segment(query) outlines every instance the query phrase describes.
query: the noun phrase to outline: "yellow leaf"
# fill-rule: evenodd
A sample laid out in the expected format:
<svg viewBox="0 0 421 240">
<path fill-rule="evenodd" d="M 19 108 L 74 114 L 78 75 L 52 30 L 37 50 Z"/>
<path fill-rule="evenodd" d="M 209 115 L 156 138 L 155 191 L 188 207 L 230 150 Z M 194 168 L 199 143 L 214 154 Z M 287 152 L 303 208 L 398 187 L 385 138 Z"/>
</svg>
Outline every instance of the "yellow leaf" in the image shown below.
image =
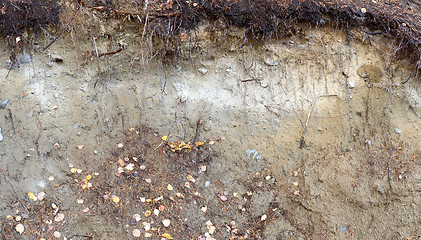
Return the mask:
<svg viewBox="0 0 421 240">
<path fill-rule="evenodd" d="M 151 215 L 151 211 L 150 210 L 146 210 L 148 211 L 145 211 L 144 215 L 146 216 L 144 217 L 149 217 Z"/>
<path fill-rule="evenodd" d="M 167 141 L 168 140 L 168 136 L 163 136 L 162 139 L 163 141 Z"/>
<path fill-rule="evenodd" d="M 170 191 L 174 190 L 173 189 L 172 185 L 168 184 L 167 189 Z"/>
<path fill-rule="evenodd" d="M 168 239 L 172 239 L 174 238 L 170 235 L 171 234 L 166 233 L 162 234 L 162 236 Z"/>
<path fill-rule="evenodd" d="M 76 173 L 77 171 L 77 169 L 75 168 L 71 168 L 70 171 L 72 173 Z"/>
<path fill-rule="evenodd" d="M 118 203 L 119 203 L 120 199 L 119 197 L 115 196 L 112 198 L 113 202 Z"/>
<path fill-rule="evenodd" d="M 204 144 L 204 142 L 196 142 L 196 147 L 200 146 Z"/>
<path fill-rule="evenodd" d="M 88 181 L 92 179 L 92 176 L 91 175 L 87 175 L 86 177 L 86 181 L 87 179 Z"/>
<path fill-rule="evenodd" d="M 31 198 L 31 201 L 34 197 L 34 194 L 32 192 L 28 192 L 28 194 L 27 194 L 30 200 Z"/>
</svg>

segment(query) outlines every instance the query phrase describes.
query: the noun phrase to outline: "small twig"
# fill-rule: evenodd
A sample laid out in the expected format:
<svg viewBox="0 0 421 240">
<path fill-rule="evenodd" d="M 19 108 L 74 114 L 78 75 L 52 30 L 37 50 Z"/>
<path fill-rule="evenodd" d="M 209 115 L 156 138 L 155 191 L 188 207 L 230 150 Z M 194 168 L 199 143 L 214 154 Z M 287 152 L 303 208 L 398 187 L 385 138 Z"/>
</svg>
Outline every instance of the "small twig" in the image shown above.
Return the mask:
<svg viewBox="0 0 421 240">
<path fill-rule="evenodd" d="M 39 133 L 37 138 L 34 143 L 38 146 L 39 140 L 41 136 L 42 132 L 42 125 L 40 120 L 37 114 L 36 116 L 37 120 L 39 124 Z"/>
<path fill-rule="evenodd" d="M 98 50 L 97 47 L 95 39 L 95 37 L 93 37 L 93 41 L 95 49 L 95 51 L 97 58 L 98 74 L 97 78 L 95 82 L 94 87 L 95 88 L 99 80 L 101 73 L 99 58 Z"/>
<path fill-rule="evenodd" d="M 121 48 L 117 49 L 117 50 L 104 53 L 98 53 L 97 51 L 97 56 L 99 57 L 112 55 L 120 52 L 124 49 Z"/>
<path fill-rule="evenodd" d="M 300 147 L 298 148 L 302 149 L 304 147 L 305 141 L 305 137 L 308 126 L 309 120 L 317 98 L 324 97 L 338 96 L 336 94 L 332 94 L 330 95 L 323 95 L 317 96 L 314 100 L 313 98 L 312 104 L 309 111 L 304 128 L 301 140 L 300 141 Z"/>
<path fill-rule="evenodd" d="M 182 124 L 180 122 L 177 116 L 178 108 L 178 106 L 181 101 L 181 97 L 179 97 L 176 99 L 176 103 L 174 115 L 174 121 L 177 127 L 177 132 L 180 132 L 179 126 L 179 124 L 184 131 L 184 135 L 183 138 L 184 138 L 186 133 L 184 128 Z"/>
<path fill-rule="evenodd" d="M 62 34 L 67 28 L 74 19 L 76 15 L 76 14 L 80 8 L 80 6 L 77 2 L 76 0 L 76 3 L 74 4 L 76 4 L 73 15 L 69 21 L 62 29 L 58 35 L 41 51 L 44 51 L 48 49 Z"/>
<path fill-rule="evenodd" d="M 309 120 L 314 106 L 317 98 L 315 98 L 312 102 L 312 104 L 307 117 L 305 125 L 303 132 L 302 137 L 300 141 L 300 147 L 298 148 L 302 149 L 304 146 L 305 142 L 304 140 L 306 132 L 308 125 Z"/>
<path fill-rule="evenodd" d="M 253 81 L 258 82 L 264 80 L 260 78 L 250 78 L 252 79 L 248 79 L 240 80 L 240 82 L 248 82 Z"/>
<path fill-rule="evenodd" d="M 99 53 L 98 52 L 97 57 L 107 56 L 115 54 L 120 52 L 124 49 L 120 48 L 114 51 L 103 53 Z M 88 56 L 87 56 L 85 61 L 81 66 L 80 68 L 84 68 L 85 66 L 88 62 L 94 55 L 94 52 L 92 51 L 88 51 Z"/>
<path fill-rule="evenodd" d="M 408 78 L 401 84 L 403 84 L 407 83 L 412 77 L 413 75 L 416 71 L 417 67 L 415 67 Z"/>
<path fill-rule="evenodd" d="M 203 122 L 202 119 L 203 115 L 210 109 L 206 109 L 202 111 L 200 115 L 196 125 L 196 129 L 195 136 L 192 142 L 195 143 L 197 140 L 199 134 L 199 130 L 200 126 L 202 123 Z"/>
<path fill-rule="evenodd" d="M 16 134 L 16 130 L 14 126 L 14 125 L 13 117 L 11 109 L 8 109 L 9 117 L 10 118 L 12 127 L 14 134 Z"/>
</svg>

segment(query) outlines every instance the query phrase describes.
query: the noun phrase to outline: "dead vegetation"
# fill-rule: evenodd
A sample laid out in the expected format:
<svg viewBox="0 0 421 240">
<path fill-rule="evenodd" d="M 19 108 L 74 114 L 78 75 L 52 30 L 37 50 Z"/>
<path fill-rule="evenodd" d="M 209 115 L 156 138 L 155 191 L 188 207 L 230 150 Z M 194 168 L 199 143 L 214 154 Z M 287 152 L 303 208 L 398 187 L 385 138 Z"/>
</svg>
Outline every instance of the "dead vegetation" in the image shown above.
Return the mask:
<svg viewBox="0 0 421 240">
<path fill-rule="evenodd" d="M 178 41 L 184 39 L 196 29 L 199 22 L 223 19 L 228 27 L 232 25 L 246 27 L 248 38 L 257 39 L 267 39 L 295 35 L 294 23 L 307 22 L 315 26 L 322 26 L 328 24 L 348 30 L 352 27 L 364 26 L 363 31 L 369 35 L 382 34 L 396 40 L 396 48 L 392 51 L 395 57 L 404 56 L 409 57 L 414 61 L 416 67 L 408 80 L 416 75 L 421 67 L 421 23 L 420 4 L 416 1 L 383 0 L 377 1 L 360 0 L 356 1 L 322 1 L 306 0 L 284 1 L 279 0 L 275 1 L 263 0 L 251 1 L 236 0 L 232 1 L 210 0 L 187 1 L 171 0 L 156 0 L 150 1 L 138 0 L 134 1 L 122 0 L 109 0 L 105 1 L 91 0 L 78 0 L 65 2 L 58 4 L 56 0 L 43 1 L 35 0 L 16 1 L 12 0 L 3 0 L 0 6 L 1 11 L 0 20 L 0 34 L 13 40 L 22 35 L 24 28 L 28 27 L 37 30 L 43 29 L 45 25 L 57 22 L 60 6 L 69 6 L 64 11 L 74 12 L 76 15 L 80 7 L 96 12 L 104 12 L 108 18 L 120 19 L 124 22 L 132 20 L 136 22 L 143 31 L 142 37 L 146 34 L 160 38 L 165 44 L 161 48 L 164 57 L 173 54 L 177 49 Z M 68 24 L 74 19 L 70 20 L 63 20 L 63 25 Z"/>
</svg>

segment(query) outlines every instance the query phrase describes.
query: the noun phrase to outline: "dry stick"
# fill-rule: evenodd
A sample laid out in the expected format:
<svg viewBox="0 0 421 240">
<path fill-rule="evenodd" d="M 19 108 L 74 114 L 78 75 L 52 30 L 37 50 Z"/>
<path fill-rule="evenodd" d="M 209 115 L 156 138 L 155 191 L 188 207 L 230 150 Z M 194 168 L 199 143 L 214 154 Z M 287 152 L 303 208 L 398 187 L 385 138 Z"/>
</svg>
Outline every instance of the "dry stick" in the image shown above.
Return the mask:
<svg viewBox="0 0 421 240">
<path fill-rule="evenodd" d="M 76 0 L 77 7 L 75 6 L 74 12 L 73 15 L 68 23 L 62 28 L 61 32 L 57 35 L 55 39 L 48 44 L 42 51 L 44 51 L 50 47 L 62 34 L 67 28 L 74 19 L 78 10 L 80 9 L 80 5 L 78 3 L 77 5 L 77 1 Z"/>
<path fill-rule="evenodd" d="M 203 115 L 210 109 L 204 109 L 201 113 L 198 120 L 196 125 L 196 129 L 195 136 L 192 142 L 195 143 L 198 137 L 199 132 L 199 128 L 202 123 L 202 119 Z M 212 103 L 211 106 L 213 105 Z"/>
<path fill-rule="evenodd" d="M 317 98 L 322 97 L 326 97 L 337 96 L 336 94 L 333 94 L 329 95 L 323 95 L 317 96 L 314 100 L 313 98 L 312 104 L 307 117 L 303 132 L 302 137 L 300 141 L 300 147 L 298 148 L 302 149 L 304 146 L 305 141 L 304 140 L 306 132 L 308 127 L 308 123 L 314 106 L 317 99 Z"/>
<path fill-rule="evenodd" d="M 261 78 L 252 78 L 248 79 L 240 80 L 240 82 L 248 82 L 253 81 L 258 82 L 264 80 Z"/>
<path fill-rule="evenodd" d="M 300 145 L 299 147 L 301 150 L 304 146 L 305 141 L 304 140 L 306 132 L 308 125 L 309 120 L 314 106 L 317 98 L 317 96 L 314 100 L 313 98 L 312 104 L 307 117 L 305 125 L 303 132 L 302 137 L 300 141 Z"/>
<path fill-rule="evenodd" d="M 97 84 L 101 74 L 100 64 L 99 60 L 99 56 L 97 47 L 95 39 L 95 37 L 93 37 L 93 41 L 95 49 L 95 52 L 97 57 L 98 71 L 98 75 L 94 85 L 94 89 L 95 88 Z"/>
<path fill-rule="evenodd" d="M 416 71 L 417 70 L 417 66 L 415 66 L 410 75 L 402 84 L 404 84 L 408 82 Z"/>
<path fill-rule="evenodd" d="M 9 117 L 10 118 L 12 127 L 14 134 L 16 134 L 16 130 L 14 124 L 13 118 L 12 111 L 11 109 L 8 109 Z"/>
</svg>

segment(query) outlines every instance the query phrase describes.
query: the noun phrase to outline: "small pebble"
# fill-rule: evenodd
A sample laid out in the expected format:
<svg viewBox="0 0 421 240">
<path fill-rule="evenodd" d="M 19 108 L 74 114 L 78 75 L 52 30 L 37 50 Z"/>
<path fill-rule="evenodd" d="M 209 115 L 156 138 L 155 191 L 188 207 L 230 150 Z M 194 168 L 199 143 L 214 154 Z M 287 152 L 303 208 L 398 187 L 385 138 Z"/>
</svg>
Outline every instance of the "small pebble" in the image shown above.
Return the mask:
<svg viewBox="0 0 421 240">
<path fill-rule="evenodd" d="M 208 72 L 208 70 L 204 68 L 201 68 L 197 70 L 199 71 L 199 72 L 204 75 Z"/>
<path fill-rule="evenodd" d="M 4 109 L 6 107 L 10 100 L 9 99 L 5 99 L 7 100 L 1 101 L 0 105 L 0 109 Z"/>
<path fill-rule="evenodd" d="M 220 196 L 220 199 L 223 201 L 227 201 L 229 199 L 225 196 Z"/>
<path fill-rule="evenodd" d="M 395 133 L 400 134 L 403 132 L 399 129 L 397 128 L 395 128 L 395 131 L 394 129 Z"/>
<path fill-rule="evenodd" d="M 261 220 L 263 221 L 267 219 L 267 215 L 265 213 L 263 216 L 262 214 Z"/>
</svg>

